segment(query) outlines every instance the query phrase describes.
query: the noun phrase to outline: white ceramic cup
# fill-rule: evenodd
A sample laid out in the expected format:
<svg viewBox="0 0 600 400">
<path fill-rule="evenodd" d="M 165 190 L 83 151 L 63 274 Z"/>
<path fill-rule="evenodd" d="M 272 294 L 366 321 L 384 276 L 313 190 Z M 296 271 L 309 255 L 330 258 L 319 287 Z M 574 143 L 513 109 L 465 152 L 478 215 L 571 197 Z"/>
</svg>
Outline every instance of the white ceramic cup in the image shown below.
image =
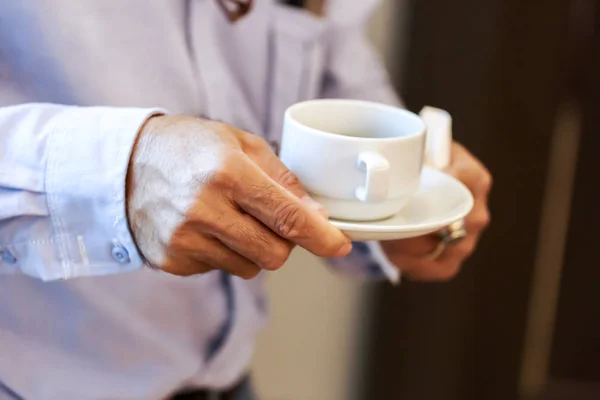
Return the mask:
<svg viewBox="0 0 600 400">
<path fill-rule="evenodd" d="M 332 99 L 323 99 L 298 103 L 288 108 L 285 113 L 280 156 L 284 164 L 297 175 L 300 181 L 311 195 L 326 208 L 331 218 L 356 221 L 368 221 L 386 218 L 398 213 L 419 187 L 424 155 L 426 126 L 420 117 L 406 110 L 381 104 L 363 101 Z"/>
</svg>

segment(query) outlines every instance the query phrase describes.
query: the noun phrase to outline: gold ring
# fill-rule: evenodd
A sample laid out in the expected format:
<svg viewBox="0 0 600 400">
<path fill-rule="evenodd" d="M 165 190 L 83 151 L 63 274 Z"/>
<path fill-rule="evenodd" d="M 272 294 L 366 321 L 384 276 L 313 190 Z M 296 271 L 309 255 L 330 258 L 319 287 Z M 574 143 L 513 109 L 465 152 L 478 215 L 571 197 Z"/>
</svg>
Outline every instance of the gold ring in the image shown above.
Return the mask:
<svg viewBox="0 0 600 400">
<path fill-rule="evenodd" d="M 453 246 L 457 244 L 464 239 L 467 235 L 464 220 L 460 220 L 456 222 L 451 224 L 438 233 L 438 237 L 439 241 L 435 249 L 425 257 L 430 260 L 434 260 L 438 258 L 442 255 L 445 250 L 447 246 Z"/>
</svg>

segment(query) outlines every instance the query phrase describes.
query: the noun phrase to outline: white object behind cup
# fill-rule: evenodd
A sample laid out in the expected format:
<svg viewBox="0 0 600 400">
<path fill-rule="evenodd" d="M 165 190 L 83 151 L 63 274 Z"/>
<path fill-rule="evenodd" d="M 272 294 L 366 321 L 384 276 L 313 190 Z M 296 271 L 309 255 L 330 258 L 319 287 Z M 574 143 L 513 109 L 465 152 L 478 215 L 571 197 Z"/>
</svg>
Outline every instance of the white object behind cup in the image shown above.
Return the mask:
<svg viewBox="0 0 600 400">
<path fill-rule="evenodd" d="M 350 100 L 326 99 L 297 103 L 285 111 L 280 157 L 286 166 L 295 173 L 309 193 L 326 208 L 332 218 L 359 221 L 382 219 L 397 213 L 419 187 L 425 144 L 425 125 L 419 117 L 411 112 L 394 107 L 370 102 Z"/>
<path fill-rule="evenodd" d="M 439 170 L 444 170 L 450 165 L 451 159 L 452 131 L 452 116 L 445 110 L 429 106 L 425 106 L 421 111 L 419 115 L 423 120 L 427 127 L 427 135 L 425 157 L 425 164 Z"/>
</svg>

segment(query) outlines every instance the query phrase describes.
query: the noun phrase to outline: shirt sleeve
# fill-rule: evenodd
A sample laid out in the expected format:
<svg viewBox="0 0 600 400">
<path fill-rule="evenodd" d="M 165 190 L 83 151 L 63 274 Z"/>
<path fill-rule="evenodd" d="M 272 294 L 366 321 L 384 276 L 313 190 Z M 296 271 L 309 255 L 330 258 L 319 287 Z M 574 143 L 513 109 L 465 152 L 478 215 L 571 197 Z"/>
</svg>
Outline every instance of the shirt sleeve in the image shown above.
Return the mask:
<svg viewBox="0 0 600 400">
<path fill-rule="evenodd" d="M 352 3 L 332 0 L 328 12 L 332 28 L 328 33 L 327 54 L 327 64 L 321 97 L 326 98 L 342 98 L 372 101 L 402 107 L 402 102 L 391 84 L 388 73 L 379 56 L 368 39 L 365 30 L 367 21 L 378 2 L 373 0 Z M 343 274 L 372 279 L 386 279 L 381 265 L 386 264 L 388 271 L 398 268 L 389 261 L 378 242 L 355 243 L 353 250 L 346 258 L 328 260 L 333 269 Z M 398 270 L 398 275 L 392 279 L 397 284 L 401 276 Z"/>
<path fill-rule="evenodd" d="M 400 107 L 405 107 L 392 85 L 389 76 L 380 56 L 366 35 L 366 26 L 374 9 L 379 4 L 379 0 L 365 0 L 358 2 L 348 2 L 344 0 L 330 0 L 328 10 L 329 28 L 326 46 L 327 51 L 326 58 L 327 65 L 323 81 L 322 98 L 342 98 L 372 101 Z"/>
<path fill-rule="evenodd" d="M 137 251 L 128 227 L 125 208 L 125 181 L 131 151 L 139 129 L 150 116 L 162 112 L 156 109 L 63 106 L 50 104 L 25 104 L 0 108 L 0 273 L 22 273 L 45 281 L 83 276 L 111 274 L 133 270 L 142 266 L 143 262 Z"/>
</svg>

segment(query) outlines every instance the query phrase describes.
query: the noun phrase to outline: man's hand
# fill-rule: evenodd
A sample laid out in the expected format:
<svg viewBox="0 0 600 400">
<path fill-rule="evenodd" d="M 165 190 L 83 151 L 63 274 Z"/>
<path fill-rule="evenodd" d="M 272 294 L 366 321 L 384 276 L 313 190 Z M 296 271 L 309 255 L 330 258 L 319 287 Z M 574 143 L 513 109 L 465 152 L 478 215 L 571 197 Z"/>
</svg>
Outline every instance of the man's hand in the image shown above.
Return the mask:
<svg viewBox="0 0 600 400">
<path fill-rule="evenodd" d="M 256 276 L 261 269 L 275 270 L 281 267 L 287 259 L 294 245 L 299 245 L 319 256 L 328 257 L 342 257 L 351 251 L 351 243 L 341 232 L 330 225 L 315 202 L 310 199 L 296 178 L 280 161 L 262 139 L 218 122 L 183 116 L 158 116 L 150 119 L 142 129 L 132 155 L 128 176 L 128 216 L 133 235 L 142 254 L 154 265 L 167 272 L 178 275 L 192 275 L 215 269 L 221 269 L 246 279 Z"/>
<path fill-rule="evenodd" d="M 462 146 L 455 142 L 452 149 L 452 163 L 446 172 L 463 182 L 472 192 L 474 199 L 474 208 L 465 220 L 467 237 L 454 246 L 448 246 L 444 252 L 437 258 L 432 260 L 427 257 L 437 246 L 439 239 L 434 235 L 405 240 L 382 242 L 381 244 L 391 262 L 400 268 L 405 275 L 416 280 L 448 280 L 455 276 L 459 271 L 463 262 L 472 254 L 482 233 L 490 221 L 490 215 L 487 205 L 488 194 L 491 188 L 492 182 L 491 175 L 481 162 L 477 159 Z"/>
</svg>

